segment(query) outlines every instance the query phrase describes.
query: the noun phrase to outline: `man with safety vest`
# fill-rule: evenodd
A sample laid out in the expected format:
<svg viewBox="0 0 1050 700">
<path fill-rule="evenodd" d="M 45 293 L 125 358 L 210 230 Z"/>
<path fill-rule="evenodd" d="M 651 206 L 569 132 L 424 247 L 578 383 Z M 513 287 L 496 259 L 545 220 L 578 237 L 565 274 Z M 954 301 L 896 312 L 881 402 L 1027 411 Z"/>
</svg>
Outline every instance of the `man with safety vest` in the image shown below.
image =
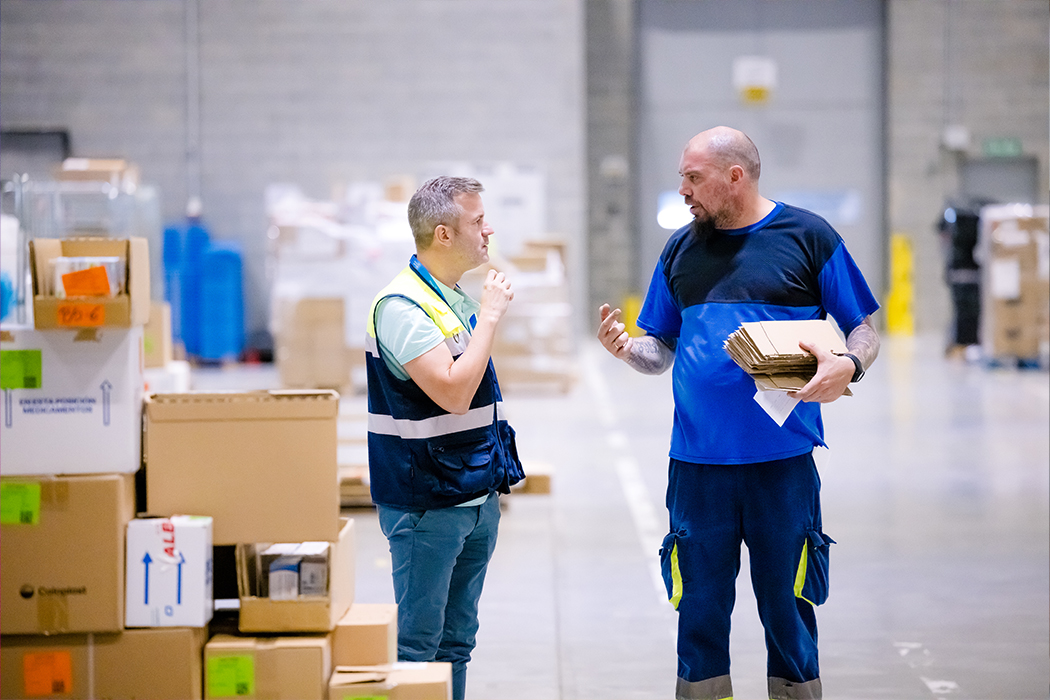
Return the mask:
<svg viewBox="0 0 1050 700">
<path fill-rule="evenodd" d="M 453 699 L 465 697 L 465 674 L 478 627 L 478 604 L 487 567 L 495 546 L 500 515 L 499 496 L 524 477 L 515 444 L 515 433 L 504 417 L 500 390 L 490 357 L 496 328 L 514 295 L 502 272 L 488 271 L 480 305 L 457 286 L 464 273 L 488 261 L 488 239 L 494 232 L 485 220 L 480 183 L 470 178 L 440 177 L 427 181 L 409 200 L 408 215 L 417 250 L 409 264 L 374 300 L 369 317 L 366 347 L 369 422 L 368 445 L 371 495 L 391 551 L 395 599 L 398 606 L 398 658 L 402 661 L 447 661 L 453 665 Z"/>
</svg>

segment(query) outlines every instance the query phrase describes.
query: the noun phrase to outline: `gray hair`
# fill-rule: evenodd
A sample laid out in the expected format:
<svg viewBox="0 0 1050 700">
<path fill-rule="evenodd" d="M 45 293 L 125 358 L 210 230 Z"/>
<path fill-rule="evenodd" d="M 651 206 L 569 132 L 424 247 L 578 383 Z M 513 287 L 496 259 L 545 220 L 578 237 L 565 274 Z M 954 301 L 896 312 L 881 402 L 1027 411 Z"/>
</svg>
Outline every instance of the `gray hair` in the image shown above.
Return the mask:
<svg viewBox="0 0 1050 700">
<path fill-rule="evenodd" d="M 479 193 L 483 191 L 482 184 L 473 178 L 446 176 L 440 176 L 427 181 L 414 193 L 408 204 L 408 217 L 417 248 L 421 250 L 427 249 L 432 241 L 435 228 L 439 225 L 453 226 L 457 223 L 463 209 L 454 201 L 457 195 L 465 193 Z"/>
<path fill-rule="evenodd" d="M 759 181 L 761 166 L 758 149 L 751 139 L 743 132 L 726 130 L 712 135 L 708 143 L 709 150 L 727 166 L 739 164 L 753 181 Z"/>
</svg>

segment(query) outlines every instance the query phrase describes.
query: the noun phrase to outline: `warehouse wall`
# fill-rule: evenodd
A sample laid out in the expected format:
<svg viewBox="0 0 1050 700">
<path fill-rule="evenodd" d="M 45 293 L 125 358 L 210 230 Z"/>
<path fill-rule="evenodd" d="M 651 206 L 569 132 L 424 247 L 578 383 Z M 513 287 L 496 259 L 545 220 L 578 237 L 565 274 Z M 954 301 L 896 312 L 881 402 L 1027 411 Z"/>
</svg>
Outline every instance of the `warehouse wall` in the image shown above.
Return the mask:
<svg viewBox="0 0 1050 700">
<path fill-rule="evenodd" d="M 967 161 L 982 157 L 989 139 L 1018 138 L 1024 155 L 1038 158 L 1039 202 L 1047 203 L 1050 129 L 1050 4 L 1042 0 L 890 0 L 888 16 L 888 214 L 890 231 L 905 234 L 912 243 L 915 263 L 915 323 L 918 331 L 948 332 L 951 311 L 947 288 L 943 280 L 943 257 L 934 227 L 947 200 L 961 195 L 959 174 Z M 970 135 L 970 145 L 960 150 L 947 149 L 941 139 L 946 126 L 964 126 Z"/>
<path fill-rule="evenodd" d="M 587 98 L 588 258 L 590 268 L 587 316 L 593 326 L 597 308 L 601 303 L 621 304 L 629 296 L 638 292 L 634 273 L 639 255 L 639 238 L 635 223 L 635 194 L 637 165 L 634 146 L 636 109 L 635 55 L 637 44 L 637 0 L 586 0 Z"/>
<path fill-rule="evenodd" d="M 247 323 L 249 331 L 267 326 L 264 190 L 271 183 L 296 183 L 312 198 L 326 199 L 341 183 L 415 173 L 425 164 L 438 161 L 511 162 L 538 168 L 546 175 L 547 232 L 567 238 L 573 251 L 580 247 L 584 217 L 583 14 L 581 0 L 487 0 L 368 2 L 361 0 L 319 0 L 295 4 L 282 0 L 149 0 L 5 0 L 0 7 L 0 124 L 5 128 L 68 128 L 75 155 L 120 155 L 140 164 L 144 180 L 160 187 L 165 221 L 181 217 L 187 197 L 199 187 L 205 215 L 217 238 L 241 240 L 245 256 Z M 583 290 L 582 260 L 569 260 L 574 282 Z"/>
<path fill-rule="evenodd" d="M 640 0 L 402 0 L 380 3 L 346 0 L 289 3 L 276 0 L 4 0 L 0 5 L 0 127 L 70 129 L 75 154 L 125 156 L 141 164 L 146 179 L 160 187 L 166 220 L 180 216 L 189 193 L 199 186 L 216 235 L 245 242 L 249 328 L 265 327 L 263 188 L 271 182 L 297 182 L 313 197 L 326 198 L 340 181 L 401 173 L 426 160 L 509 160 L 541 166 L 547 174 L 548 229 L 571 240 L 574 298 L 582 299 L 590 270 L 590 300 L 584 313 L 589 332 L 594 301 L 620 299 L 634 287 L 641 236 L 633 222 L 631 195 L 638 186 L 631 134 L 635 91 L 632 74 Z M 1019 138 L 1024 154 L 1038 158 L 1042 201 L 1047 196 L 1050 8 L 1044 0 L 886 0 L 886 231 L 907 234 L 915 251 L 915 316 L 919 332 L 944 332 L 951 317 L 934 223 L 947 199 L 958 195 L 960 167 L 981 155 L 986 139 Z M 945 149 L 941 138 L 945 125 L 964 125 L 972 137 L 964 152 Z"/>
</svg>

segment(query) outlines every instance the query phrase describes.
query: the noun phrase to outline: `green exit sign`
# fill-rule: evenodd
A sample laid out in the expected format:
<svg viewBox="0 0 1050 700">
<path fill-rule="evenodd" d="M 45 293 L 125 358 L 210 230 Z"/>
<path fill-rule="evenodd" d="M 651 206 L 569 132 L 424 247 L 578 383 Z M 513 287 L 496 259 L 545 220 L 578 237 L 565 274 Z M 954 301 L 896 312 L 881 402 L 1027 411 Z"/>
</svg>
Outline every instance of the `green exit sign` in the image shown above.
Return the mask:
<svg viewBox="0 0 1050 700">
<path fill-rule="evenodd" d="M 1022 144 L 1020 138 L 1012 137 L 987 138 L 983 143 L 983 152 L 986 157 L 1016 157 L 1022 155 Z"/>
</svg>

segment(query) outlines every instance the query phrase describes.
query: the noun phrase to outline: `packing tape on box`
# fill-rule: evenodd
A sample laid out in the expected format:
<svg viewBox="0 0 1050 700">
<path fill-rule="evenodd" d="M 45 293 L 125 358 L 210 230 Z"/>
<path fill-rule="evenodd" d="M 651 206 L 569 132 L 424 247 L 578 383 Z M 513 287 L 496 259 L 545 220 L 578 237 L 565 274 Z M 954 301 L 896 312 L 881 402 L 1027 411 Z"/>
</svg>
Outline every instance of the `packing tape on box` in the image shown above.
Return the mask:
<svg viewBox="0 0 1050 700">
<path fill-rule="evenodd" d="M 70 485 L 68 480 L 41 480 L 41 510 L 64 510 L 68 507 L 69 501 L 69 491 Z"/>
<path fill-rule="evenodd" d="M 69 594 L 58 592 L 51 594 L 45 594 L 39 587 L 36 592 L 37 602 L 37 616 L 39 628 L 43 630 L 65 630 L 69 628 Z"/>
<path fill-rule="evenodd" d="M 278 697 L 277 692 L 281 685 L 280 671 L 282 666 L 275 662 L 274 655 L 279 653 L 274 647 L 267 645 L 256 645 L 255 681 L 256 685 L 256 697 L 262 700 L 274 700 Z"/>
<path fill-rule="evenodd" d="M 87 682 L 88 698 L 96 697 L 95 689 L 96 681 L 95 656 L 95 640 L 94 633 L 87 633 L 87 671 L 88 677 Z"/>
</svg>

